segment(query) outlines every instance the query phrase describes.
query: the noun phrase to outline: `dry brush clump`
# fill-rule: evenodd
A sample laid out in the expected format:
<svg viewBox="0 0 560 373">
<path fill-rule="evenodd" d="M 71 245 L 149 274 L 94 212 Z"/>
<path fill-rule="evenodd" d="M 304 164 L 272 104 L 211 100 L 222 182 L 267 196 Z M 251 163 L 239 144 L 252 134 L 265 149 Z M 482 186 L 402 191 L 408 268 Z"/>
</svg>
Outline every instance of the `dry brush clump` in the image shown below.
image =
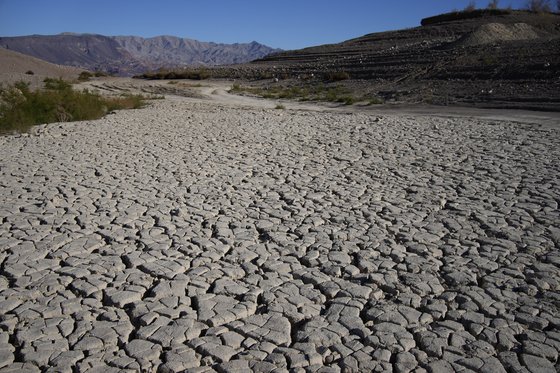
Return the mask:
<svg viewBox="0 0 560 373">
<path fill-rule="evenodd" d="M 329 81 L 330 82 L 334 82 L 346 80 L 350 79 L 350 74 L 344 71 L 335 71 L 333 72 L 326 72 L 325 75 L 325 80 Z"/>
<path fill-rule="evenodd" d="M 229 92 L 240 94 L 248 94 L 270 99 L 285 99 L 303 101 L 317 101 L 341 103 L 347 105 L 351 105 L 357 102 L 369 98 L 358 97 L 354 96 L 351 91 L 344 87 L 339 85 L 331 86 L 324 84 L 297 86 L 249 87 L 251 86 L 242 86 L 234 83 Z"/>
<path fill-rule="evenodd" d="M 470 1 L 466 7 L 465 7 L 464 11 L 466 12 L 470 12 L 476 10 L 476 3 L 474 1 Z"/>
<path fill-rule="evenodd" d="M 489 16 L 502 16 L 512 14 L 512 8 L 502 9 L 495 9 L 487 8 L 485 9 L 478 9 L 459 11 L 456 10 L 449 13 L 442 14 L 422 19 L 421 24 L 422 26 L 426 26 L 445 22 L 458 21 Z"/>
<path fill-rule="evenodd" d="M 487 8 L 493 10 L 498 9 L 499 5 L 499 0 L 491 0 L 488 5 Z"/>
<path fill-rule="evenodd" d="M 157 71 L 151 72 L 147 72 L 133 77 L 136 78 L 154 80 L 190 79 L 191 80 L 203 80 L 211 78 L 212 74 L 210 70 L 206 68 L 187 68 L 180 70 L 171 70 L 161 69 Z"/>
<path fill-rule="evenodd" d="M 25 132 L 34 125 L 48 123 L 99 119 L 109 112 L 120 109 L 129 109 L 142 107 L 145 103 L 145 97 L 138 95 L 129 95 L 114 97 L 105 97 L 89 91 L 77 91 L 72 88 L 71 84 L 61 79 L 52 79 L 48 78 L 44 81 L 46 89 L 34 91 L 30 90 L 28 83 L 19 82 L 9 86 L 0 88 L 0 133 Z"/>
<path fill-rule="evenodd" d="M 96 77 L 104 77 L 109 75 L 109 74 L 102 71 L 98 71 L 92 72 L 88 71 L 84 71 L 80 73 L 78 77 L 78 81 L 89 81 L 91 78 Z"/>
<path fill-rule="evenodd" d="M 552 8 L 550 0 L 528 0 L 526 7 L 529 10 L 533 12 L 540 13 L 547 13 L 552 12 Z M 560 5 L 559 8 L 560 10 Z"/>
</svg>

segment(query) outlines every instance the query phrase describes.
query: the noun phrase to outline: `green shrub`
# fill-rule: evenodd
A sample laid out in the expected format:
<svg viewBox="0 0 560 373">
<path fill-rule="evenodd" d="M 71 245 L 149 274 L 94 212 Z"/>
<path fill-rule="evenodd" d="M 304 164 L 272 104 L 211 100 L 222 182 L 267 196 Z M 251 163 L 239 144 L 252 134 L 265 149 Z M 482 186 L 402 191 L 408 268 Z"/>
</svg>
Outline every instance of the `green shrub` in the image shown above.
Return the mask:
<svg viewBox="0 0 560 373">
<path fill-rule="evenodd" d="M 86 81 L 90 80 L 90 79 L 93 75 L 93 74 L 87 71 L 84 71 L 79 74 L 78 79 L 80 81 Z"/>
<path fill-rule="evenodd" d="M 118 97 L 105 98 L 105 101 L 107 105 L 107 110 L 110 111 L 124 109 L 137 109 L 143 107 L 145 104 L 145 97 L 141 95 L 124 94 Z M 151 99 L 163 99 L 163 96 L 154 96 L 156 97 L 151 97 Z"/>
<path fill-rule="evenodd" d="M 184 79 L 199 80 L 203 80 L 207 79 L 211 77 L 211 73 L 209 69 L 205 68 L 188 68 L 181 70 L 169 70 L 161 69 L 157 71 L 153 72 L 146 72 L 146 73 L 134 76 L 134 78 L 146 79 L 153 80 L 161 80 Z"/>
<path fill-rule="evenodd" d="M 144 97 L 139 95 L 127 95 L 118 97 L 106 98 L 90 91 L 75 91 L 70 84 L 60 79 L 53 79 L 49 78 L 44 80 L 45 90 L 31 91 L 27 83 L 22 82 L 0 89 L 0 133 L 25 132 L 33 125 L 45 123 L 75 121 L 96 119 L 100 118 L 111 110 L 137 108 L 144 105 Z"/>
<path fill-rule="evenodd" d="M 44 84 L 45 89 L 59 91 L 71 90 L 71 84 L 67 82 L 60 78 L 56 79 L 52 78 L 46 78 L 42 81 L 46 84 Z"/>
<path fill-rule="evenodd" d="M 379 105 L 384 103 L 385 102 L 381 99 L 377 97 L 374 97 L 368 100 L 368 105 Z"/>
<path fill-rule="evenodd" d="M 347 105 L 355 104 L 356 99 L 347 88 L 340 86 L 329 87 L 323 84 L 315 86 L 311 85 L 301 87 L 297 86 L 288 87 L 276 86 L 265 88 L 241 86 L 236 83 L 231 87 L 230 92 L 235 93 L 247 93 L 270 99 L 296 99 L 300 101 L 308 101 L 312 100 L 345 103 Z"/>
<path fill-rule="evenodd" d="M 276 109 L 282 110 L 285 109 L 285 106 L 281 104 L 279 104 L 275 106 L 275 110 Z"/>
<path fill-rule="evenodd" d="M 327 81 L 334 82 L 339 81 L 346 80 L 350 79 L 350 75 L 346 72 L 340 71 L 336 72 L 328 72 L 325 74 L 325 78 Z"/>
<path fill-rule="evenodd" d="M 342 103 L 343 103 L 346 105 L 351 105 L 355 103 L 355 98 L 349 95 L 339 97 L 336 101 Z"/>
</svg>

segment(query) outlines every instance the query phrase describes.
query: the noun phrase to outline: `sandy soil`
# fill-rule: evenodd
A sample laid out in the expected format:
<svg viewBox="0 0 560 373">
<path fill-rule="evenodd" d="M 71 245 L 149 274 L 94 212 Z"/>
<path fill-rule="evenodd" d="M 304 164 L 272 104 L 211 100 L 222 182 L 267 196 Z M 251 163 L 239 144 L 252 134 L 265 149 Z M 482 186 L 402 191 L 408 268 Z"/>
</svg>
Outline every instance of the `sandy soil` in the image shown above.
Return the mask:
<svg viewBox="0 0 560 373">
<path fill-rule="evenodd" d="M 43 80 L 47 77 L 62 78 L 66 80 L 75 80 L 84 69 L 53 64 L 42 60 L 13 51 L 2 48 L 0 48 L 0 83 L 7 84 L 12 84 L 19 81 L 29 82 L 33 88 L 41 87 Z M 31 71 L 34 74 L 27 74 Z"/>
<path fill-rule="evenodd" d="M 224 83 L 203 83 L 204 87 L 182 86 L 183 96 L 171 95 L 142 109 L 118 112 L 98 121 L 39 126 L 33 135 L 0 137 L 0 371 L 135 372 L 288 372 L 453 372 L 555 372 L 559 369 L 560 231 L 560 133 L 547 114 L 533 114 L 546 124 L 528 123 L 531 118 L 505 113 L 516 121 L 496 119 L 496 113 L 464 117 L 460 109 L 441 114 L 371 110 L 285 103 L 286 110 L 274 109 L 276 102 L 227 95 Z M 129 91 L 162 92 L 161 83 L 110 80 L 87 83 L 90 87 L 116 93 Z"/>
</svg>

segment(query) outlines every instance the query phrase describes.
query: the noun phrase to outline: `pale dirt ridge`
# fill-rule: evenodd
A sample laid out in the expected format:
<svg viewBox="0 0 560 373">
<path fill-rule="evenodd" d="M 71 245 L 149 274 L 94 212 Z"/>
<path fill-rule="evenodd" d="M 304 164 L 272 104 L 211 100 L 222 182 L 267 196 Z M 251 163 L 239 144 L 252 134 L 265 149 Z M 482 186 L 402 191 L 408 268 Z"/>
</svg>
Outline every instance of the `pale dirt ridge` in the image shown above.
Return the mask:
<svg viewBox="0 0 560 373">
<path fill-rule="evenodd" d="M 539 38 L 539 36 L 532 26 L 524 23 L 517 23 L 510 25 L 495 23 L 489 23 L 479 27 L 474 31 L 465 35 L 457 43 L 460 45 L 469 46 L 473 46 L 511 41 L 527 40 L 531 40 Z"/>
<path fill-rule="evenodd" d="M 45 77 L 62 78 L 68 80 L 72 80 L 77 79 L 80 72 L 85 70 L 73 67 L 58 65 L 10 50 L 0 48 L 0 83 L 8 84 L 12 84 L 18 81 L 30 82 L 33 87 L 40 87 Z M 33 75 L 25 74 L 29 71 L 33 71 Z"/>
<path fill-rule="evenodd" d="M 36 135 L 0 137 L 0 372 L 418 372 L 556 372 L 559 367 L 560 213 L 560 139 L 558 128 L 482 119 L 270 109 L 232 101 L 228 103 L 174 96 L 139 110 L 118 112 L 98 121 L 47 125 L 37 128 Z"/>
</svg>

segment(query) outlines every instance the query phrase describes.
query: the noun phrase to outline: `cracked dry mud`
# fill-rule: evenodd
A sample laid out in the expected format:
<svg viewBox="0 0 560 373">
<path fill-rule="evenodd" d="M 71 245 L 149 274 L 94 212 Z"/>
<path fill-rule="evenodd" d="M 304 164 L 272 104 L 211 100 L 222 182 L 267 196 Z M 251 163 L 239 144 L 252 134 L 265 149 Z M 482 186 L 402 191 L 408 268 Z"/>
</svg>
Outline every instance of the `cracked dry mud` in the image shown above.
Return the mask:
<svg viewBox="0 0 560 373">
<path fill-rule="evenodd" d="M 148 108 L 117 113 L 99 121 L 41 127 L 34 136 L 0 137 L 0 372 L 246 372 L 427 372 L 554 372 L 559 369 L 560 241 L 560 137 L 557 128 L 476 119 L 315 112 L 239 107 L 175 98 L 155 102 Z"/>
</svg>

